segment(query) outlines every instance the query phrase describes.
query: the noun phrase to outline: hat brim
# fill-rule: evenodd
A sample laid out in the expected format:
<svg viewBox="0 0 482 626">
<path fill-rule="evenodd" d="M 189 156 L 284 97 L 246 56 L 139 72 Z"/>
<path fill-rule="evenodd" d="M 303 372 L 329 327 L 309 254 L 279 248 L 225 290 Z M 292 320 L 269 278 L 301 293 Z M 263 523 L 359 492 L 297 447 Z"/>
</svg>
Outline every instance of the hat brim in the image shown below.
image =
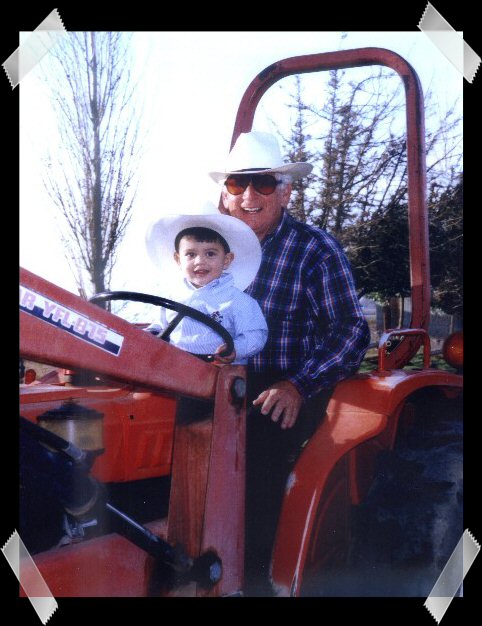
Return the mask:
<svg viewBox="0 0 482 626">
<path fill-rule="evenodd" d="M 275 173 L 288 174 L 295 180 L 309 174 L 313 170 L 313 165 L 305 162 L 298 162 L 283 165 L 275 168 L 265 169 L 241 170 L 222 172 L 215 171 L 213 172 L 209 172 L 209 176 L 217 183 L 223 182 L 229 176 L 235 174 L 256 174 Z"/>
<path fill-rule="evenodd" d="M 187 228 L 196 227 L 210 228 L 216 231 L 225 239 L 229 246 L 234 258 L 228 270 L 233 276 L 235 286 L 242 291 L 248 287 L 254 279 L 259 269 L 261 261 L 261 247 L 257 237 L 252 229 L 240 219 L 218 213 L 210 215 L 168 215 L 154 222 L 148 227 L 146 235 L 146 245 L 149 257 L 157 268 L 162 271 L 168 282 L 179 276 L 179 269 L 174 258 L 175 249 L 174 242 L 178 233 Z"/>
</svg>

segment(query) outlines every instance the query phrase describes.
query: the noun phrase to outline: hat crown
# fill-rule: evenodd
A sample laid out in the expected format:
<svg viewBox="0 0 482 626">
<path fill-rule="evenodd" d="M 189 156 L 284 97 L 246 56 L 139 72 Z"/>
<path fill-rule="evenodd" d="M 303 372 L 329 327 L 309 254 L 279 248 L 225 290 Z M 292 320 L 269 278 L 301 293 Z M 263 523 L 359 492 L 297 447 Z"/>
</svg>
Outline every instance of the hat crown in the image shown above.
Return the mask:
<svg viewBox="0 0 482 626">
<path fill-rule="evenodd" d="M 257 131 L 252 131 L 248 133 L 241 133 L 227 159 L 226 166 L 226 172 L 235 171 L 257 169 L 271 169 L 278 168 L 284 164 L 277 139 L 272 135 L 268 133 Z"/>
<path fill-rule="evenodd" d="M 210 177 L 217 183 L 224 183 L 228 175 L 241 171 L 267 173 L 277 173 L 289 175 L 292 181 L 307 175 L 312 171 L 313 165 L 304 162 L 284 163 L 281 153 L 279 144 L 275 136 L 267 132 L 255 131 L 240 134 L 228 157 L 223 171 L 215 171 L 209 172 Z"/>
</svg>

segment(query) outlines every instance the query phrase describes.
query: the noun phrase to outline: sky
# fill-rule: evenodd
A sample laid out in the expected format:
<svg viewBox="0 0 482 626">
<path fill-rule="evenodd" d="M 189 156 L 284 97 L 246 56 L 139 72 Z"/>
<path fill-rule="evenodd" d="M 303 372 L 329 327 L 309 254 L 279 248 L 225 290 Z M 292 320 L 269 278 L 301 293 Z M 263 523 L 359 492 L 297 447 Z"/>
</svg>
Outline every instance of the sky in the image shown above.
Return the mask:
<svg viewBox="0 0 482 626">
<path fill-rule="evenodd" d="M 220 189 L 206 174 L 211 170 L 222 169 L 229 147 L 238 105 L 246 88 L 259 72 L 274 62 L 292 56 L 369 46 L 386 48 L 398 53 L 408 61 L 419 75 L 424 92 L 434 90 L 436 103 L 443 111 L 458 97 L 461 115 L 463 78 L 442 53 L 422 32 L 349 32 L 344 34 L 337 32 L 179 32 L 150 32 L 134 32 L 133 43 L 137 81 L 136 94 L 144 105 L 140 121 L 144 132 L 142 161 L 139 170 L 139 188 L 130 226 L 120 249 L 111 288 L 158 293 L 162 283 L 145 250 L 144 237 L 148 223 L 164 213 L 192 212 L 207 200 L 217 204 Z M 20 83 L 20 265 L 74 293 L 78 291 L 64 254 L 55 220 L 56 210 L 42 184 L 43 159 L 55 136 L 55 123 L 46 88 L 39 79 L 39 73 L 35 68 Z M 262 109 L 255 119 L 254 130 L 270 130 L 268 117 L 277 111 Z"/>
</svg>

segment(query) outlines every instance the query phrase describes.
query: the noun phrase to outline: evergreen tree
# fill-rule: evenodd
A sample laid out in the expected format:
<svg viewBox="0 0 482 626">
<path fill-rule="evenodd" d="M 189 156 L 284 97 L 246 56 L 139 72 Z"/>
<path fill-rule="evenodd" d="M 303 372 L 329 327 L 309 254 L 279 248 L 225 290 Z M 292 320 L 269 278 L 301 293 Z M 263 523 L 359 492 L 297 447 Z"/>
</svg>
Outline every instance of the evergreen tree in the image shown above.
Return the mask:
<svg viewBox="0 0 482 626">
<path fill-rule="evenodd" d="M 308 143 L 312 137 L 307 133 L 306 110 L 302 97 L 301 81 L 299 76 L 295 76 L 295 89 L 294 102 L 287 105 L 295 111 L 295 117 L 291 134 L 288 140 L 285 152 L 286 156 L 286 162 L 310 162 L 316 157 L 308 148 Z M 310 198 L 309 191 L 315 180 L 314 174 L 309 174 L 306 178 L 294 181 L 292 185 L 292 193 L 290 201 L 289 210 L 290 214 L 296 218 L 304 222 L 308 221 L 313 209 L 314 202 L 312 197 Z"/>
<path fill-rule="evenodd" d="M 300 78 L 296 77 L 295 88 L 288 106 L 297 113 L 291 132 L 285 142 L 289 160 L 309 161 L 315 165 L 312 176 L 296 182 L 289 210 L 295 217 L 333 233 L 343 245 L 353 268 L 360 294 L 370 296 L 398 313 L 386 322 L 392 328 L 402 322 L 404 298 L 410 295 L 409 276 L 407 166 L 405 123 L 400 124 L 401 114 L 405 112 L 405 100 L 390 81 L 392 77 L 382 68 L 356 81 L 348 81 L 344 70 L 329 71 L 323 105 L 308 103 L 303 93 Z M 460 312 L 462 308 L 462 197 L 460 121 L 453 106 L 437 124 L 431 123 L 426 142 L 427 158 L 427 178 L 431 189 L 428 208 L 430 221 L 433 304 L 448 312 Z M 430 93 L 426 101 L 426 110 L 431 111 Z"/>
<path fill-rule="evenodd" d="M 430 237 L 431 243 L 430 252 L 432 294 L 432 304 L 449 314 L 463 315 L 463 173 L 461 173 L 455 185 L 450 185 L 442 190 L 432 187 L 429 206 L 431 207 L 430 218 Z"/>
</svg>

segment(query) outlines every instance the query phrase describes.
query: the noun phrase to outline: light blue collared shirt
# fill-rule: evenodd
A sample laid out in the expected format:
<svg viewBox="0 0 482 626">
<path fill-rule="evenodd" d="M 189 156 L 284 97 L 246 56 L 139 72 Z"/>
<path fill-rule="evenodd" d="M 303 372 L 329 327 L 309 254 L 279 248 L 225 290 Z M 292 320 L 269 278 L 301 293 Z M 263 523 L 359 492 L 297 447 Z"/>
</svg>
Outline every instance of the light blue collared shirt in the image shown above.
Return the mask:
<svg viewBox="0 0 482 626">
<path fill-rule="evenodd" d="M 268 330 L 264 316 L 259 305 L 252 297 L 235 287 L 232 275 L 225 271 L 220 277 L 199 288 L 194 287 L 186 278 L 176 287 L 171 289 L 165 297 L 191 307 L 219 322 L 232 335 L 236 353 L 235 364 L 246 364 L 248 358 L 255 355 L 262 350 L 267 340 Z M 213 354 L 223 342 L 221 337 L 211 329 L 200 322 L 185 316 L 170 335 L 170 343 L 182 349 L 195 354 Z M 160 308 L 160 322 L 151 324 L 146 330 L 162 332 L 177 314 L 176 311 Z"/>
</svg>

